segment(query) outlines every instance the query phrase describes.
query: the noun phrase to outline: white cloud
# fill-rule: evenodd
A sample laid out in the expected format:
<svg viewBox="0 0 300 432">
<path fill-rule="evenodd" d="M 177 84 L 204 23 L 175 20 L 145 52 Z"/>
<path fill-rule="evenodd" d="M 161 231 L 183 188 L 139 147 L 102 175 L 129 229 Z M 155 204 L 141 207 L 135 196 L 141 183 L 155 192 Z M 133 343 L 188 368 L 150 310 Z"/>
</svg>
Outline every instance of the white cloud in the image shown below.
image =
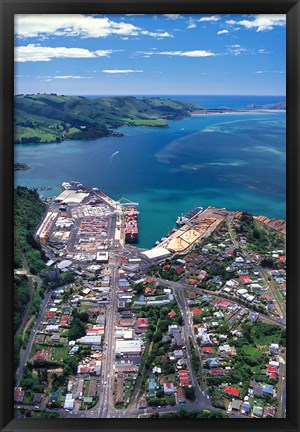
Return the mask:
<svg viewBox="0 0 300 432">
<path fill-rule="evenodd" d="M 229 31 L 225 29 L 223 30 L 219 31 L 218 30 L 217 35 L 225 34 L 229 33 Z"/>
<path fill-rule="evenodd" d="M 49 81 L 53 79 L 93 79 L 94 77 L 87 76 L 73 75 L 59 75 L 55 76 L 37 76 L 36 79 L 42 80 Z"/>
<path fill-rule="evenodd" d="M 257 74 L 262 74 L 266 73 L 266 71 L 258 70 L 254 72 Z"/>
<path fill-rule="evenodd" d="M 155 55 L 177 56 L 180 57 L 209 57 L 219 55 L 217 54 L 207 50 L 203 50 L 183 51 L 160 51 L 162 52 L 153 49 L 152 51 L 137 51 L 135 54 L 149 57 Z"/>
<path fill-rule="evenodd" d="M 99 50 L 94 52 L 86 49 L 80 48 L 54 47 L 45 47 L 38 44 L 30 44 L 26 46 L 15 47 L 15 62 L 35 62 L 39 61 L 46 62 L 50 61 L 55 58 L 88 58 L 103 57 L 107 57 L 114 51 L 110 50 Z"/>
<path fill-rule="evenodd" d="M 215 22 L 220 20 L 220 17 L 218 16 L 212 15 L 214 16 L 209 16 L 203 17 L 199 19 L 199 22 Z"/>
<path fill-rule="evenodd" d="M 227 19 L 226 24 L 231 25 L 235 25 L 236 23 L 236 21 L 232 20 L 228 20 Z"/>
<path fill-rule="evenodd" d="M 248 29 L 256 29 L 257 32 L 265 31 L 269 31 L 274 29 L 274 27 L 284 27 L 286 24 L 286 14 L 259 14 L 251 17 L 252 19 L 243 20 L 239 21 L 229 20 L 225 22 L 229 25 L 241 25 Z"/>
<path fill-rule="evenodd" d="M 252 53 L 254 52 L 250 49 L 241 47 L 240 45 L 236 44 L 233 45 L 227 46 L 227 54 L 231 54 L 237 56 L 241 54 Z"/>
<path fill-rule="evenodd" d="M 273 73 L 285 74 L 287 72 L 283 70 L 281 70 L 277 71 L 279 70 L 273 70 Z"/>
<path fill-rule="evenodd" d="M 114 21 L 107 17 L 99 16 L 93 16 L 74 14 L 67 15 L 61 14 L 56 14 L 47 15 L 39 14 L 31 15 L 19 14 L 15 16 L 15 32 L 18 37 L 30 38 L 31 37 L 41 37 L 46 35 L 59 36 L 63 36 L 89 38 L 104 38 L 111 35 L 130 36 L 146 35 L 153 37 L 173 37 L 168 32 L 152 32 L 145 30 L 130 23 Z"/>
<path fill-rule="evenodd" d="M 53 76 L 54 79 L 92 79 L 93 77 L 86 76 L 82 76 L 76 75 L 77 76 L 71 75 L 63 75 L 59 76 L 60 75 L 56 76 Z"/>
<path fill-rule="evenodd" d="M 158 54 L 163 55 L 173 56 L 188 57 L 206 57 L 215 56 L 216 54 L 210 51 L 202 50 L 195 50 L 191 51 L 170 51 L 158 52 Z"/>
<path fill-rule="evenodd" d="M 169 19 L 176 20 L 180 18 L 181 18 L 183 17 L 179 14 L 165 14 L 163 15 Z"/>
<path fill-rule="evenodd" d="M 143 30 L 139 33 L 142 35 L 147 35 L 156 38 L 160 38 L 158 39 L 173 37 L 170 33 L 161 31 L 156 32 L 152 32 Z"/>
<path fill-rule="evenodd" d="M 103 73 L 112 74 L 120 74 L 137 73 L 141 73 L 144 71 L 142 70 L 127 70 L 123 69 L 117 70 L 119 69 L 114 69 L 112 70 L 102 70 Z"/>
<path fill-rule="evenodd" d="M 187 29 L 193 29 L 197 27 L 193 18 L 189 18 Z"/>
</svg>

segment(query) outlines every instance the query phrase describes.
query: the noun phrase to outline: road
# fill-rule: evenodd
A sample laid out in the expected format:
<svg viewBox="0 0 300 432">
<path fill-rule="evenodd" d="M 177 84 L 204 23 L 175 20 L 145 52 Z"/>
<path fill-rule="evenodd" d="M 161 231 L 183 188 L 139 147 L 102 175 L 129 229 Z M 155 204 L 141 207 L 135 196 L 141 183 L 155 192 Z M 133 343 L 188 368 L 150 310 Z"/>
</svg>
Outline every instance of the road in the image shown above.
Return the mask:
<svg viewBox="0 0 300 432">
<path fill-rule="evenodd" d="M 98 411 L 98 417 L 107 418 L 115 415 L 116 410 L 114 407 L 114 398 L 113 391 L 115 386 L 114 381 L 115 372 L 114 368 L 115 358 L 115 325 L 117 314 L 117 301 L 118 279 L 118 271 L 117 269 L 119 261 L 118 255 L 111 253 L 110 257 L 109 266 L 111 270 L 111 301 L 108 307 L 105 331 L 105 335 L 103 345 L 103 356 L 102 363 L 100 391 Z"/>
<path fill-rule="evenodd" d="M 201 409 L 205 409 L 211 406 L 209 399 L 207 399 L 207 392 L 204 386 L 203 374 L 202 369 L 202 363 L 201 354 L 198 348 L 197 342 L 195 336 L 191 319 L 188 306 L 185 298 L 183 294 L 183 289 L 174 290 L 174 296 L 179 306 L 183 320 L 183 326 L 184 338 L 186 341 L 186 349 L 188 357 L 188 361 L 189 369 L 191 373 L 192 382 L 195 389 L 196 395 L 196 400 L 199 405 L 201 405 Z M 197 378 L 196 371 L 194 371 L 191 360 L 191 351 L 189 342 L 189 338 L 191 338 L 198 355 L 199 359 L 200 377 L 200 386 Z"/>
<path fill-rule="evenodd" d="M 21 379 L 23 375 L 24 368 L 28 360 L 32 347 L 35 336 L 38 329 L 43 318 L 47 304 L 53 292 L 53 290 L 45 295 L 44 299 L 41 305 L 40 310 L 33 328 L 28 342 L 23 356 L 20 362 L 20 364 L 15 375 L 15 385 L 17 388 L 20 384 Z"/>
</svg>

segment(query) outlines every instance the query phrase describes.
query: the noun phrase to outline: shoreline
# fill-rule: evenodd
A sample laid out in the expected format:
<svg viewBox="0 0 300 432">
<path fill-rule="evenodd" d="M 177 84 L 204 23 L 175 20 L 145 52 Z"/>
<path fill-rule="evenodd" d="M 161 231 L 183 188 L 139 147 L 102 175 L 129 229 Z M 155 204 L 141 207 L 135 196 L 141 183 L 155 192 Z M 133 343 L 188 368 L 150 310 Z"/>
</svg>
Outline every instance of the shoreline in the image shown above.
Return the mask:
<svg viewBox="0 0 300 432">
<path fill-rule="evenodd" d="M 260 109 L 256 110 L 243 110 L 221 111 L 211 111 L 207 110 L 206 112 L 198 112 L 196 111 L 191 113 L 191 116 L 198 116 L 217 115 L 236 115 L 257 114 L 265 114 L 270 113 L 268 114 L 281 113 L 286 113 L 286 110 L 282 109 L 274 109 L 276 110 L 268 109 Z"/>
</svg>

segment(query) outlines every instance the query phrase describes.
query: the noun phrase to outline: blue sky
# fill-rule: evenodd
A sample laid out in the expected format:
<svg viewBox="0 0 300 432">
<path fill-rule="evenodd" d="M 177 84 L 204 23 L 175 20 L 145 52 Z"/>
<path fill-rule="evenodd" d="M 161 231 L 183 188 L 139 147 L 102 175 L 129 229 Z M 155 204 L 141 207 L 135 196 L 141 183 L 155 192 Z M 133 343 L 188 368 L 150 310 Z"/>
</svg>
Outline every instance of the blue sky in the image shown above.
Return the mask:
<svg viewBox="0 0 300 432">
<path fill-rule="evenodd" d="M 286 36 L 285 15 L 75 15 L 15 15 L 15 93 L 55 92 L 59 94 L 104 95 L 190 94 L 195 95 L 285 95 L 286 75 Z"/>
</svg>

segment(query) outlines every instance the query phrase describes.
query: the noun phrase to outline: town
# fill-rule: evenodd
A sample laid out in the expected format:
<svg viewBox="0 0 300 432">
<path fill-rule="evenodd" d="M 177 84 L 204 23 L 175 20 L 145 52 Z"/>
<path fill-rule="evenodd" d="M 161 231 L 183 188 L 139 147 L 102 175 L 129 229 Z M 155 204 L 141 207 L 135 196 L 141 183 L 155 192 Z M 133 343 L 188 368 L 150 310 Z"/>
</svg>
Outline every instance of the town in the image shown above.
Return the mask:
<svg viewBox="0 0 300 432">
<path fill-rule="evenodd" d="M 138 247 L 138 204 L 125 199 L 115 201 L 97 188 L 90 189 L 78 182 L 64 182 L 61 195 L 47 201 L 47 209 L 34 235 L 47 259 L 46 265 L 36 278 L 38 284 L 42 280 L 47 287 L 35 317 L 29 324 L 30 333 L 16 373 L 14 400 L 16 417 L 116 418 L 175 417 L 184 409 L 189 412 L 201 410 L 211 415 L 216 411 L 230 418 L 286 417 L 286 290 L 285 221 L 212 207 L 200 208 L 176 227 L 151 249 L 147 250 Z"/>
</svg>

